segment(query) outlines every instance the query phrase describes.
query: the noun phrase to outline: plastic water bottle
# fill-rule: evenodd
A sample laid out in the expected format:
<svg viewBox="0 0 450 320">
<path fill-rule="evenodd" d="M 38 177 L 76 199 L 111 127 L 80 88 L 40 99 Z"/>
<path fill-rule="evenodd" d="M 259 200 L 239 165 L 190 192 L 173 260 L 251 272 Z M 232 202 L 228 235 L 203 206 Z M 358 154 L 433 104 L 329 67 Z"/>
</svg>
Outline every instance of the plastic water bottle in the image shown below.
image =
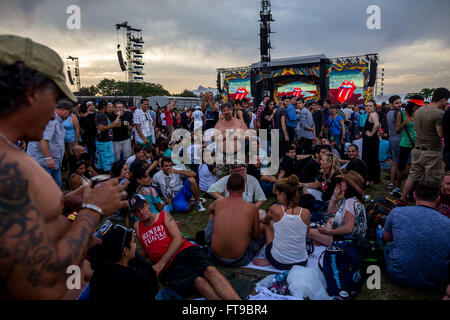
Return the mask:
<svg viewBox="0 0 450 320">
<path fill-rule="evenodd" d="M 383 229 L 381 225 L 379 224 L 376 231 L 376 242 L 379 247 L 381 247 L 383 244 Z"/>
<path fill-rule="evenodd" d="M 276 282 L 280 283 L 286 280 L 289 272 L 290 271 L 286 271 L 282 273 L 276 275 L 274 279 Z"/>
</svg>

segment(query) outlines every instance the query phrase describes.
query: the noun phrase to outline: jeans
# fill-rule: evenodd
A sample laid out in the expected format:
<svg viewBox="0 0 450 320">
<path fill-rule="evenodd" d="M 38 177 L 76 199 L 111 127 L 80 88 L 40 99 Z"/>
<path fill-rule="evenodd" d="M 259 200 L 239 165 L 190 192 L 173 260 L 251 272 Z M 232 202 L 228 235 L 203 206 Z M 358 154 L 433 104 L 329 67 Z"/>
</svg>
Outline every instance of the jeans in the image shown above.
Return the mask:
<svg viewBox="0 0 450 320">
<path fill-rule="evenodd" d="M 61 168 L 54 170 L 56 169 L 50 169 L 44 166 L 43 167 L 52 177 L 55 181 L 59 187 L 61 190 L 62 188 L 61 169 Z"/>
</svg>

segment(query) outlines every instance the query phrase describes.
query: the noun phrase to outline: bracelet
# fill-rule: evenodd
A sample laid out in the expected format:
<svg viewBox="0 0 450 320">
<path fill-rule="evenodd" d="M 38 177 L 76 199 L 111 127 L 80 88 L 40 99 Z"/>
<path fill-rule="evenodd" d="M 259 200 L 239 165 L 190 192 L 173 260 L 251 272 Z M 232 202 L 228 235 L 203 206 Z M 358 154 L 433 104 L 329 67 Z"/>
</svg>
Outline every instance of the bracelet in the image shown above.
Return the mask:
<svg viewBox="0 0 450 320">
<path fill-rule="evenodd" d="M 103 213 L 102 209 L 101 209 L 98 207 L 92 204 L 83 204 L 80 209 L 89 209 L 93 211 L 94 211 L 100 215 L 100 219 L 103 219 L 104 214 Z"/>
<path fill-rule="evenodd" d="M 46 157 L 45 160 L 49 160 L 53 159 L 51 156 L 50 157 Z"/>
<path fill-rule="evenodd" d="M 330 200 L 332 200 L 336 201 L 338 199 L 336 197 L 332 196 Z"/>
</svg>

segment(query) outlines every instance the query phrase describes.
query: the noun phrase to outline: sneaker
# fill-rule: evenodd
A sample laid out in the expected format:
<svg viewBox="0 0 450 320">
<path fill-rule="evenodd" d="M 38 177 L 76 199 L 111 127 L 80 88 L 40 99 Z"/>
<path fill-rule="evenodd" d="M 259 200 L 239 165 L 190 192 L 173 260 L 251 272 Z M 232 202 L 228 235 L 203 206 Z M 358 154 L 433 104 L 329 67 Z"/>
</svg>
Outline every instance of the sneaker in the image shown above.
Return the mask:
<svg viewBox="0 0 450 320">
<path fill-rule="evenodd" d="M 393 195 L 395 194 L 393 193 L 397 193 L 400 192 L 401 194 L 401 189 L 397 187 L 394 189 L 388 194 Z"/>
<path fill-rule="evenodd" d="M 390 190 L 394 189 L 395 186 L 394 185 L 392 182 L 391 182 L 387 183 L 387 184 L 385 188 L 386 190 Z"/>
<path fill-rule="evenodd" d="M 207 210 L 203 207 L 203 206 L 201 201 L 199 201 L 196 206 L 196 207 L 199 212 L 203 212 Z"/>
<path fill-rule="evenodd" d="M 395 191 L 392 195 L 397 198 L 401 198 L 402 193 L 400 192 L 402 191 Z"/>
<path fill-rule="evenodd" d="M 204 198 L 200 197 L 199 200 L 202 204 L 203 205 L 208 201 Z"/>
<path fill-rule="evenodd" d="M 397 206 L 406 206 L 407 204 L 408 203 L 404 200 L 399 199 L 397 202 Z"/>
</svg>

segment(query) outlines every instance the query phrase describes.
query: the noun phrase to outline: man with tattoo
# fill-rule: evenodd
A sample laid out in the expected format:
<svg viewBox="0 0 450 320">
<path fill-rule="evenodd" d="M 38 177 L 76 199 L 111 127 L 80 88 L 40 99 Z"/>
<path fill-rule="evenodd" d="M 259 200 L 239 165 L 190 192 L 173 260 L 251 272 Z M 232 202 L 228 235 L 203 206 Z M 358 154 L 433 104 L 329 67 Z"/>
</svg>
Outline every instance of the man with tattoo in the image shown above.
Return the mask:
<svg viewBox="0 0 450 320">
<path fill-rule="evenodd" d="M 42 139 L 44 130 L 48 122 L 55 118 L 55 107 L 59 99 L 65 97 L 75 102 L 75 97 L 65 83 L 65 79 L 62 60 L 54 51 L 27 38 L 8 35 L 0 35 L 0 284 L 0 299 L 58 299 L 68 295 L 67 280 L 67 268 L 72 265 L 81 265 L 89 248 L 94 230 L 103 217 L 107 217 L 128 203 L 122 200 L 123 186 L 119 185 L 117 179 L 112 179 L 95 188 L 83 187 L 74 192 L 64 195 L 50 175 L 33 159 L 17 147 L 16 141 L 38 141 Z M 66 207 L 79 212 L 75 221 L 69 221 L 63 214 Z"/>
</svg>

